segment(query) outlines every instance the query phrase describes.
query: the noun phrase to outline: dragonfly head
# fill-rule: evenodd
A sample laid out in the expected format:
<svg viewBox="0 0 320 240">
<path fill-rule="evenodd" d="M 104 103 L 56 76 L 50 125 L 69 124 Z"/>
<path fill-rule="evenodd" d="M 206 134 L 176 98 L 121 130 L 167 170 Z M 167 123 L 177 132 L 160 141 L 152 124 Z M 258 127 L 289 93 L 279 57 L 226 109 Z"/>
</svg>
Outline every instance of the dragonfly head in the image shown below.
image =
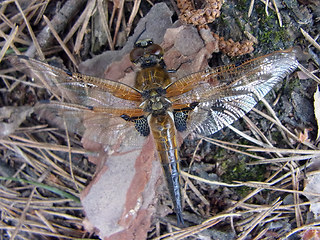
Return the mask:
<svg viewBox="0 0 320 240">
<path fill-rule="evenodd" d="M 142 68 L 145 68 L 154 66 L 158 64 L 162 65 L 163 59 L 163 49 L 158 45 L 153 43 L 152 39 L 143 39 L 145 40 L 140 40 L 135 43 L 135 48 L 131 51 L 130 56 L 130 60 L 135 64 L 140 64 Z"/>
</svg>

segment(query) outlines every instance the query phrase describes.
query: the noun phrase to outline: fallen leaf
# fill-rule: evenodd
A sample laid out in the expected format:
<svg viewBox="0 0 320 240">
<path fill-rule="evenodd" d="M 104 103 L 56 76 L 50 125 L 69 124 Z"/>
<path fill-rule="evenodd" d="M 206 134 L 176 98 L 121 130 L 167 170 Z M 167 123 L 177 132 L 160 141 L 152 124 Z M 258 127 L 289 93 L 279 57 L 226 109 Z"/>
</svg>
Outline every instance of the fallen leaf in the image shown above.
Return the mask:
<svg viewBox="0 0 320 240">
<path fill-rule="evenodd" d="M 301 235 L 303 240 L 320 240 L 320 231 L 316 229 L 308 229 L 304 231 Z"/>
<path fill-rule="evenodd" d="M 302 144 L 303 143 L 307 141 L 309 142 L 310 141 L 309 136 L 309 132 L 313 130 L 310 128 L 305 128 L 303 132 L 299 132 L 299 140 Z"/>
<path fill-rule="evenodd" d="M 15 132 L 16 130 L 20 125 L 26 118 L 28 116 L 33 112 L 33 107 L 29 106 L 22 106 L 20 107 L 4 107 L 0 108 L 0 120 L 1 118 L 0 127 L 0 137 L 3 137 L 11 134 Z"/>
<path fill-rule="evenodd" d="M 315 193 L 320 194 L 320 183 L 319 185 L 320 179 L 320 174 L 315 174 L 307 177 L 305 187 L 303 191 L 306 192 Z M 305 196 L 307 197 L 310 202 L 310 211 L 314 213 L 315 218 L 318 218 L 320 215 L 320 197 L 306 194 Z M 312 161 L 315 160 L 317 159 L 312 159 Z"/>
<path fill-rule="evenodd" d="M 317 140 L 318 141 L 319 141 L 320 133 L 320 129 L 319 131 L 320 127 L 320 95 L 319 86 L 317 86 L 317 89 L 314 95 L 314 112 L 318 127 Z"/>
</svg>

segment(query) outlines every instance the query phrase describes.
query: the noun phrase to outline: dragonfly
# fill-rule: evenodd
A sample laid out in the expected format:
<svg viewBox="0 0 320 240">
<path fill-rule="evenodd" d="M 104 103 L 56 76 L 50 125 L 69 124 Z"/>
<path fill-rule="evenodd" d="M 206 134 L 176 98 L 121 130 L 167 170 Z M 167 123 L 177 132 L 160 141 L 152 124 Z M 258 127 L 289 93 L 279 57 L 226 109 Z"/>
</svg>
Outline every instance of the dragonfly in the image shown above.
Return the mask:
<svg viewBox="0 0 320 240">
<path fill-rule="evenodd" d="M 34 77 L 40 78 L 53 93 L 65 101 L 50 101 L 39 103 L 42 107 L 50 109 L 63 116 L 71 122 L 92 120 L 99 130 L 95 136 L 97 141 L 104 141 L 105 144 L 124 135 L 130 139 L 152 137 L 161 163 L 176 215 L 178 225 L 184 225 L 179 164 L 180 159 L 177 133 L 194 133 L 207 136 L 212 134 L 231 124 L 251 110 L 272 88 L 276 84 L 297 68 L 296 51 L 292 49 L 277 51 L 270 54 L 246 61 L 241 64 L 234 64 L 205 69 L 175 80 L 170 77 L 163 58 L 164 52 L 160 45 L 156 44 L 150 39 L 144 39 L 136 42 L 134 47 L 130 54 L 130 59 L 137 69 L 134 86 L 116 81 L 86 75 L 65 70 L 25 56 L 13 56 L 11 61 L 16 67 Z M 102 130 L 111 128 L 113 134 L 108 135 Z"/>
</svg>

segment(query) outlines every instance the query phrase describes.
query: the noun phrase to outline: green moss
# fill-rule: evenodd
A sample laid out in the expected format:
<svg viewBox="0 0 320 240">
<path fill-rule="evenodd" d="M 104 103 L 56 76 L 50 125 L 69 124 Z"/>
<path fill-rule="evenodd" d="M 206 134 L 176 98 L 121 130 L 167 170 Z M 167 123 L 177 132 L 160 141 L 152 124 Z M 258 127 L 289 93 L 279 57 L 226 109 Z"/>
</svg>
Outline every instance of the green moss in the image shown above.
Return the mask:
<svg viewBox="0 0 320 240">
<path fill-rule="evenodd" d="M 268 44 L 268 45 L 272 43 L 275 44 L 279 42 L 284 42 L 288 40 L 287 34 L 285 29 L 283 26 L 282 28 L 276 29 L 267 30 L 262 32 L 262 33 L 259 37 L 260 43 L 263 44 Z"/>
<path fill-rule="evenodd" d="M 286 91 L 290 93 L 296 88 L 298 87 L 298 89 L 301 85 L 301 83 L 299 79 L 300 78 L 291 78 L 290 81 L 287 81 Z"/>
<path fill-rule="evenodd" d="M 259 46 L 263 48 L 265 47 L 268 52 L 270 52 L 274 50 L 278 50 L 282 48 L 286 48 L 286 43 L 290 42 L 289 41 L 289 37 L 287 33 L 287 27 L 283 21 L 283 27 L 280 27 L 279 24 L 278 18 L 275 12 L 270 10 L 269 11 L 269 15 L 267 16 L 265 12 L 265 6 L 262 4 L 256 4 L 255 6 L 255 10 L 259 19 L 259 23 L 258 21 L 259 27 L 258 35 L 257 37 L 259 42 Z"/>
<path fill-rule="evenodd" d="M 283 138 L 280 131 L 272 131 L 271 134 L 272 140 L 276 141 L 277 142 L 281 141 L 282 139 L 283 141 Z"/>
<path fill-rule="evenodd" d="M 237 24 L 243 33 L 245 31 L 245 27 L 244 24 L 242 24 L 239 18 L 236 18 L 235 20 Z"/>
<path fill-rule="evenodd" d="M 247 0 L 238 0 L 238 1 L 235 7 L 239 10 L 239 11 L 244 12 L 248 11 L 249 5 L 250 1 L 249 3 Z"/>
<path fill-rule="evenodd" d="M 225 180 L 229 180 L 229 182 L 234 180 L 245 181 L 251 180 L 254 181 L 263 181 L 264 179 L 265 167 L 263 167 L 263 165 L 252 166 L 248 166 L 245 161 L 241 161 L 230 167 L 230 166 L 226 169 Z"/>
<path fill-rule="evenodd" d="M 264 181 L 265 179 L 266 166 L 262 165 L 250 166 L 246 164 L 247 158 L 243 156 L 243 158 L 238 161 L 230 157 L 221 162 L 220 166 L 224 171 L 225 172 L 221 177 L 224 182 L 233 183 L 233 181 Z M 246 187 L 242 187 L 240 188 L 236 188 L 235 191 L 242 196 L 246 195 L 251 188 Z"/>
</svg>

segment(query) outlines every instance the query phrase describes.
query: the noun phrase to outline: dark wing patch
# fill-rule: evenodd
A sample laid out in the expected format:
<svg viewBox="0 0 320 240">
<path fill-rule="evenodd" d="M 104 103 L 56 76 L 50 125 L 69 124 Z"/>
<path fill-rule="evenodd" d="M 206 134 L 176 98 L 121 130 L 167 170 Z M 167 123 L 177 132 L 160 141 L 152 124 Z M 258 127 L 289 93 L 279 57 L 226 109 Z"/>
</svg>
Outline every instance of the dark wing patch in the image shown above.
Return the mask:
<svg viewBox="0 0 320 240">
<path fill-rule="evenodd" d="M 194 110 L 199 103 L 198 102 L 194 102 L 194 103 L 181 106 L 174 105 L 172 106 L 174 110 L 173 113 L 175 125 L 177 131 L 182 132 L 186 130 L 187 128 L 187 122 L 189 115 L 190 111 Z"/>
<path fill-rule="evenodd" d="M 145 116 L 133 117 L 129 117 L 128 115 L 125 114 L 121 115 L 121 119 L 122 117 L 125 121 L 132 122 L 135 124 L 135 128 L 141 135 L 142 136 L 147 137 L 145 136 L 149 136 L 150 132 L 150 130 L 147 118 Z"/>
</svg>

